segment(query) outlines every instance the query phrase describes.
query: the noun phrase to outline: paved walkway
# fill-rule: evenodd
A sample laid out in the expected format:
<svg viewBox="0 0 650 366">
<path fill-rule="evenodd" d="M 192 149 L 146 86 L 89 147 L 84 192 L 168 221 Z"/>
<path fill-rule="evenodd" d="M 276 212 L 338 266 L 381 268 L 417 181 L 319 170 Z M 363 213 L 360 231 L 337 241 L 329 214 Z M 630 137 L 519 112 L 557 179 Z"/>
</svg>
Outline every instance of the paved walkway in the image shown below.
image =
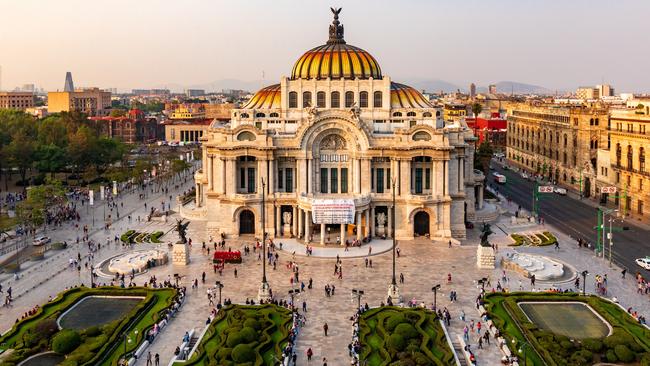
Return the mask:
<svg viewBox="0 0 650 366">
<path fill-rule="evenodd" d="M 344 246 L 339 246 L 331 245 L 326 247 L 318 246 L 311 246 L 312 250 L 310 257 L 323 258 L 336 258 L 337 254 L 341 258 L 357 258 L 384 253 L 392 249 L 392 240 L 373 239 L 370 243 L 365 243 L 359 247 L 348 247 L 347 252 Z M 282 243 L 282 251 L 299 256 L 307 256 L 305 244 L 295 239 L 287 238 L 275 239 L 276 244 Z"/>
</svg>

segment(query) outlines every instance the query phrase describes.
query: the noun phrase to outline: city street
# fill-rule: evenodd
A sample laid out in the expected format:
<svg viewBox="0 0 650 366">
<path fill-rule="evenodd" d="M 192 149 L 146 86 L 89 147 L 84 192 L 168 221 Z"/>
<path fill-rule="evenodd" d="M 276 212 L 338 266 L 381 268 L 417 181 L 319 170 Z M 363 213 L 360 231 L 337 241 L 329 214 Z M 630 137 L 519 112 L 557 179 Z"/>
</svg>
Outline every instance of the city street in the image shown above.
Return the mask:
<svg viewBox="0 0 650 366">
<path fill-rule="evenodd" d="M 576 239 L 582 238 L 588 241 L 594 247 L 597 240 L 597 232 L 594 228 L 597 224 L 597 209 L 594 204 L 586 199 L 580 200 L 569 196 L 562 196 L 555 193 L 546 193 L 540 200 L 540 214 L 546 223 L 552 224 L 566 234 Z M 640 272 L 647 277 L 650 272 L 640 267 L 635 263 L 634 259 L 650 255 L 650 243 L 646 239 L 650 234 L 650 230 L 644 229 L 630 220 L 625 220 L 622 224 L 619 220 L 612 225 L 620 227 L 627 226 L 630 230 L 613 233 L 613 250 L 612 261 L 621 267 L 633 273 Z M 496 171 L 507 176 L 507 183 L 503 185 L 496 184 L 492 173 L 488 178 L 490 183 L 499 189 L 499 192 L 505 195 L 528 211 L 532 210 L 533 191 L 536 183 L 525 179 L 519 173 L 511 170 L 505 170 L 493 161 L 492 164 Z M 609 258 L 609 246 L 605 247 L 605 256 Z"/>
</svg>

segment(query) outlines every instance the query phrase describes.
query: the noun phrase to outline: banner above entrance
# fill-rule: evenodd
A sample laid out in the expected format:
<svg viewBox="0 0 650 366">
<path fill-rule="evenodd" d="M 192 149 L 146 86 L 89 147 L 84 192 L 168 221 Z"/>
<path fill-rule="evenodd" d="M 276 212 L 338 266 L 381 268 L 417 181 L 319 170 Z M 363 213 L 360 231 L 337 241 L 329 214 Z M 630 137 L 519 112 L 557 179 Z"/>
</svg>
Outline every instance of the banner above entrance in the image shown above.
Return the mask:
<svg viewBox="0 0 650 366">
<path fill-rule="evenodd" d="M 350 199 L 314 199 L 312 203 L 312 218 L 314 224 L 350 224 L 354 223 L 355 205 L 354 200 Z"/>
</svg>

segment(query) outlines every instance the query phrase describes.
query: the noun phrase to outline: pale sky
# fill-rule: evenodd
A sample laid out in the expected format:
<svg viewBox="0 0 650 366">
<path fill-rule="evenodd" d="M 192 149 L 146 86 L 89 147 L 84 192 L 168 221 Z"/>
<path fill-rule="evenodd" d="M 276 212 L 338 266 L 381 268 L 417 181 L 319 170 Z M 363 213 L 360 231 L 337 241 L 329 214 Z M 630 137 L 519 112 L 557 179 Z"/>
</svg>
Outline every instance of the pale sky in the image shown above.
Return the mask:
<svg viewBox="0 0 650 366">
<path fill-rule="evenodd" d="M 466 87 L 472 81 L 479 85 L 506 80 L 534 84 L 553 89 L 572 89 L 579 85 L 596 85 L 603 80 L 613 85 L 617 92 L 650 91 L 650 75 L 648 71 L 650 26 L 650 0 L 347 0 L 258 0 L 254 1 L 188 0 L 0 0 L 0 61 L 3 90 L 31 82 L 48 90 L 63 89 L 65 71 L 72 71 L 76 86 L 94 86 L 124 90 L 157 86 L 202 84 L 222 79 L 260 80 L 263 70 L 268 84 L 290 73 L 294 62 L 306 50 L 324 43 L 332 16 L 328 6 L 344 7 L 339 20 L 344 24 L 346 41 L 371 53 L 380 63 L 382 72 L 395 80 L 440 79 Z"/>
</svg>

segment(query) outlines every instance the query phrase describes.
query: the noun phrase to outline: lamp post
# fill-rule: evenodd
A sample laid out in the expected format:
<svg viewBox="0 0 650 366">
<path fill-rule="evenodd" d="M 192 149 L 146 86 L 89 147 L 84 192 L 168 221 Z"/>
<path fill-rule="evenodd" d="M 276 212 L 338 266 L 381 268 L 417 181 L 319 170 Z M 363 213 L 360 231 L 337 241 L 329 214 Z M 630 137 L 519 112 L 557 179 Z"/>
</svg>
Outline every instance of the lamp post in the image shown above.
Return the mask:
<svg viewBox="0 0 650 366">
<path fill-rule="evenodd" d="M 222 289 L 224 286 L 224 284 L 220 281 L 216 281 L 215 286 L 217 289 L 218 287 L 219 295 L 218 305 L 221 305 L 222 299 Z"/>
<path fill-rule="evenodd" d="M 360 304 L 361 297 L 364 295 L 364 290 L 356 289 L 352 289 L 352 295 L 357 297 L 358 306 L 357 307 L 357 312 L 360 312 L 361 307 Z"/>
<path fill-rule="evenodd" d="M 526 352 L 526 346 L 531 346 L 527 342 L 523 340 L 519 340 L 519 344 L 520 342 L 522 347 L 518 348 L 518 353 L 524 354 L 523 355 L 523 363 L 519 363 L 524 366 L 527 365 Z M 512 344 L 516 346 L 517 340 L 513 338 L 512 340 Z"/>
<path fill-rule="evenodd" d="M 581 272 L 581 274 L 583 278 L 583 296 L 586 296 L 586 277 L 588 276 L 589 272 L 586 270 L 585 270 Z"/>
<path fill-rule="evenodd" d="M 396 199 L 396 178 L 394 177 L 390 180 L 392 180 L 392 209 L 391 214 L 392 226 L 391 231 L 392 229 L 392 280 L 388 290 L 388 295 L 392 300 L 396 300 L 399 302 L 400 295 L 399 290 L 396 279 L 396 242 L 395 221 Z"/>
<path fill-rule="evenodd" d="M 264 301 L 266 302 L 271 300 L 271 290 L 266 277 L 266 237 L 265 224 L 266 220 L 265 205 L 265 191 L 266 183 L 264 179 L 265 178 L 261 178 L 262 194 L 262 205 L 261 209 L 262 221 L 261 219 L 262 227 L 262 263 L 263 267 L 262 280 L 261 286 L 258 292 L 258 299 L 260 302 Z"/>
<path fill-rule="evenodd" d="M 123 334 L 124 340 L 124 361 L 127 361 L 128 363 L 127 346 L 127 342 L 129 343 L 133 342 L 132 341 L 130 337 L 128 337 L 128 332 L 126 332 Z M 138 332 L 137 328 L 134 332 L 134 336 L 138 337 L 137 336 Z"/>
<path fill-rule="evenodd" d="M 442 285 L 438 284 L 434 286 L 433 285 L 432 290 L 434 294 L 434 306 L 433 310 L 436 311 L 437 309 L 437 291 L 442 287 L 440 286 Z"/>
<path fill-rule="evenodd" d="M 294 296 L 298 295 L 300 293 L 300 289 L 298 288 L 294 288 L 287 291 L 290 296 L 291 302 L 291 308 L 292 312 L 295 311 L 294 298 Z"/>
</svg>

